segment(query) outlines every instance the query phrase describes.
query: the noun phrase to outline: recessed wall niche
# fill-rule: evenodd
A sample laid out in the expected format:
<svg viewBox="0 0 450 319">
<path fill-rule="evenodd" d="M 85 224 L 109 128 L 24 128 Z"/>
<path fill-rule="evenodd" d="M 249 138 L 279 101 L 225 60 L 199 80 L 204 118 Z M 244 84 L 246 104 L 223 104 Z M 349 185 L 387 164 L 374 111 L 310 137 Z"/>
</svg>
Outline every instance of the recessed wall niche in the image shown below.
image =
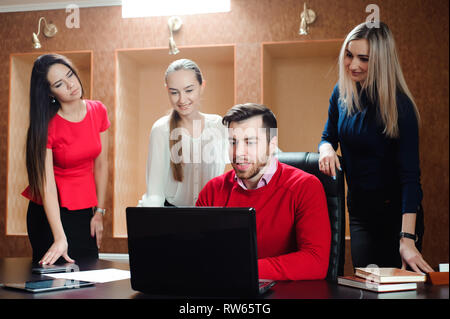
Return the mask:
<svg viewBox="0 0 450 319">
<path fill-rule="evenodd" d="M 113 237 L 127 237 L 125 211 L 127 206 L 136 206 L 146 189 L 146 165 L 148 150 L 149 136 L 152 126 L 157 119 L 169 113 L 171 109 L 164 81 L 164 74 L 169 64 L 177 59 L 186 58 L 190 59 L 197 63 L 203 74 L 206 83 L 201 104 L 201 112 L 218 114 L 223 116 L 229 108 L 233 106 L 235 101 L 235 84 L 234 73 L 235 49 L 234 45 L 222 45 L 218 46 L 179 47 L 180 53 L 176 55 L 168 55 L 168 48 L 130 49 L 116 50 L 116 96 L 114 168 L 114 192 Z"/>
<path fill-rule="evenodd" d="M 27 235 L 26 222 L 26 215 L 28 204 L 28 200 L 20 194 L 28 184 L 28 179 L 25 161 L 26 139 L 27 130 L 29 125 L 29 98 L 31 71 L 36 58 L 44 53 L 41 52 L 37 53 L 19 53 L 10 55 L 10 79 L 8 141 L 7 167 L 7 198 L 6 235 Z M 84 97 L 90 100 L 92 91 L 92 51 L 72 51 L 68 52 L 55 52 L 65 56 L 71 60 L 76 68 L 84 89 Z"/>
<path fill-rule="evenodd" d="M 279 147 L 282 151 L 293 152 L 318 152 L 318 146 L 324 126 L 328 117 L 329 98 L 338 79 L 338 59 L 343 40 L 338 39 L 334 40 L 291 42 L 262 43 L 262 89 L 263 103 L 270 107 L 277 117 L 279 141 Z M 350 237 L 348 222 L 348 212 L 346 218 L 346 238 Z M 340 148 L 337 153 L 340 155 Z"/>
<path fill-rule="evenodd" d="M 277 117 L 278 124 L 279 146 L 282 151 L 305 151 L 318 152 L 317 148 L 328 114 L 329 98 L 338 78 L 338 70 L 337 63 L 342 40 L 328 40 L 324 41 L 311 41 L 266 43 L 262 43 L 262 89 L 263 103 L 272 109 Z"/>
</svg>

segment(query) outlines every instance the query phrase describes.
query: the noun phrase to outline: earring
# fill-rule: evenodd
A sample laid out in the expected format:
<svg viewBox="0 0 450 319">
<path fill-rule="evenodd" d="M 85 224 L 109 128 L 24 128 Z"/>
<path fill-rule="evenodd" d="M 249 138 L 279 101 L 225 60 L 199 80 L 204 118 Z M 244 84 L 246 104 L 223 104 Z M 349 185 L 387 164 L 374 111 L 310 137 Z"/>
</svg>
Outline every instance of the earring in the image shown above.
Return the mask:
<svg viewBox="0 0 450 319">
<path fill-rule="evenodd" d="M 51 103 L 54 104 L 56 103 L 56 101 L 55 97 L 51 96 L 50 95 L 51 99 Z"/>
</svg>

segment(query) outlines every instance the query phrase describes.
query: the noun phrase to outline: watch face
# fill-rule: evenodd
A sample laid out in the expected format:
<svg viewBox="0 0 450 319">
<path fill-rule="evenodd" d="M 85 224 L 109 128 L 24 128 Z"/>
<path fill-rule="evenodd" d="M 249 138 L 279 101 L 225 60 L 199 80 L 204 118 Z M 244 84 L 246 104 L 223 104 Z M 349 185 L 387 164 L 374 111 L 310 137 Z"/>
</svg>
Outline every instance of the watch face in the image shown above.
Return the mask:
<svg viewBox="0 0 450 319">
<path fill-rule="evenodd" d="M 95 212 L 97 213 L 98 212 L 102 214 L 103 217 L 104 213 L 105 215 L 106 209 L 96 208 Z"/>
</svg>

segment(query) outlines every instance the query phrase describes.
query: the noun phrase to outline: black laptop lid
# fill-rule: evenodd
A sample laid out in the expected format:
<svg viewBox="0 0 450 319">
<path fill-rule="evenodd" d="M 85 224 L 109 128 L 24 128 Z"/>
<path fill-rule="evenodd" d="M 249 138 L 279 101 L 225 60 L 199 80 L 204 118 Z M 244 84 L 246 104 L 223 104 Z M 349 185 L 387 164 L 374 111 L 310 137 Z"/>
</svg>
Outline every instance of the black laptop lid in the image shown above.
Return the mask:
<svg viewBox="0 0 450 319">
<path fill-rule="evenodd" d="M 258 294 L 258 281 L 255 213 L 254 208 L 166 207 L 157 208 L 129 207 L 126 211 L 128 235 L 128 242 L 132 289 L 148 293 L 162 295 L 195 296 L 250 296 Z"/>
</svg>

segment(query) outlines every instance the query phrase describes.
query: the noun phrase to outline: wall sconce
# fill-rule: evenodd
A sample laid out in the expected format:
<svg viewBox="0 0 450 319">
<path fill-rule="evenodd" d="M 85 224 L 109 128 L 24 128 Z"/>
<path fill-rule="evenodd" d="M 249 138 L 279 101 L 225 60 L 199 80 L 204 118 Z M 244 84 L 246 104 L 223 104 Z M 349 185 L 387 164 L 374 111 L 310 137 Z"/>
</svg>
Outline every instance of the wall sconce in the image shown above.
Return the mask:
<svg viewBox="0 0 450 319">
<path fill-rule="evenodd" d="M 52 23 L 48 24 L 47 23 L 44 17 L 39 18 L 38 26 L 38 30 L 37 34 L 33 32 L 32 40 L 33 42 L 33 48 L 36 49 L 40 49 L 41 45 L 38 37 L 40 33 L 40 28 L 41 22 L 43 19 L 44 23 L 44 26 L 43 33 L 46 37 L 50 38 L 56 35 L 57 31 L 57 27 L 53 24 Z"/>
<path fill-rule="evenodd" d="M 304 4 L 304 8 L 302 13 L 301 14 L 301 20 L 299 34 L 302 35 L 307 35 L 308 33 L 308 25 L 313 23 L 315 21 L 316 17 L 316 15 L 314 11 L 310 9 L 307 9 L 306 4 L 305 2 Z"/>
<path fill-rule="evenodd" d="M 173 32 L 174 32 L 178 31 L 181 27 L 182 25 L 182 21 L 180 17 L 176 16 L 171 16 L 168 21 L 168 25 L 170 33 L 169 42 L 169 54 L 174 55 L 180 52 L 178 48 L 176 46 L 175 42 L 173 38 Z"/>
</svg>

